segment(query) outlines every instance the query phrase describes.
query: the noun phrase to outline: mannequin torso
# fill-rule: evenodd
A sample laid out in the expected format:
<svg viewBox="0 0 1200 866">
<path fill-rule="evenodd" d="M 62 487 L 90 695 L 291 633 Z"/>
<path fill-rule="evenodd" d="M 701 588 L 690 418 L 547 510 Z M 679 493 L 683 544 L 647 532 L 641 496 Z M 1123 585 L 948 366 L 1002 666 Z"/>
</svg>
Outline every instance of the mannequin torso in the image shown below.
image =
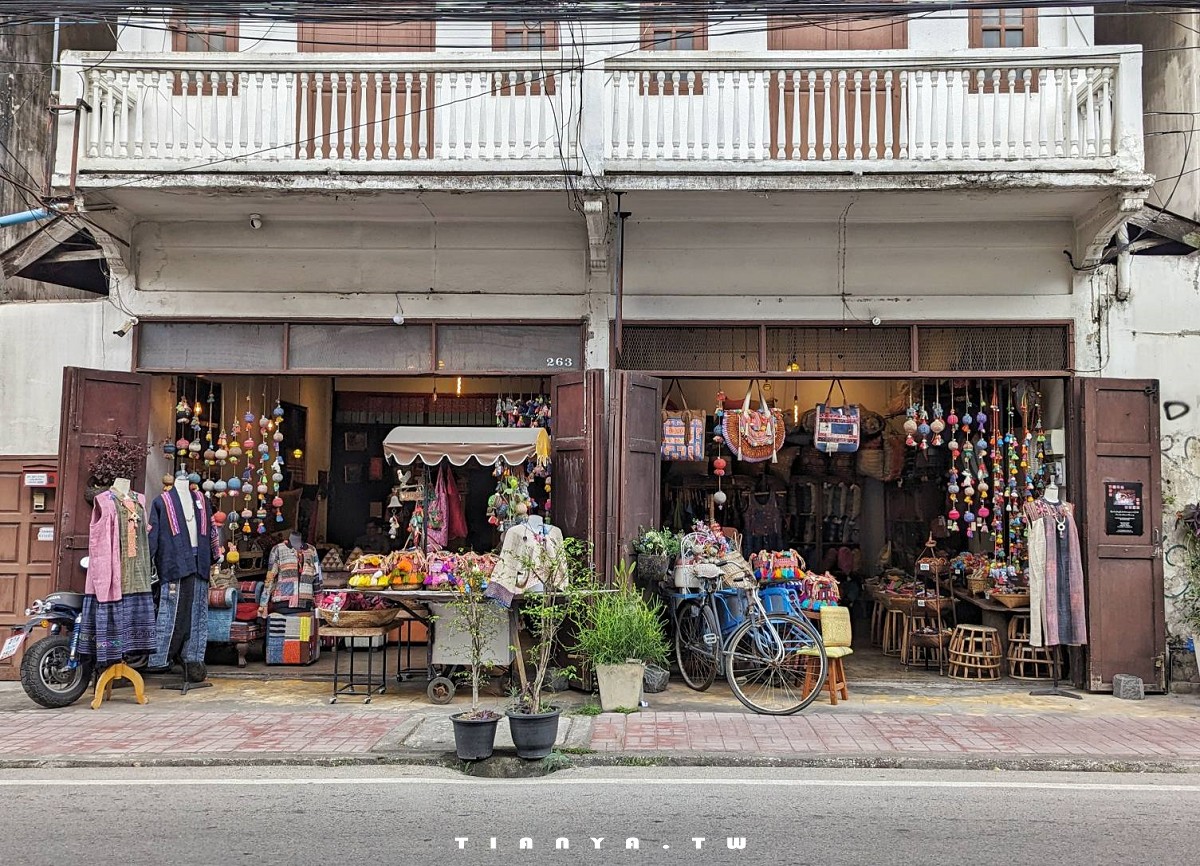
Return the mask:
<svg viewBox="0 0 1200 866">
<path fill-rule="evenodd" d="M 175 478 L 174 489 L 178 496 L 181 505 L 182 513 L 191 545 L 195 547 L 197 543 L 197 535 L 195 505 L 192 498 L 189 481 L 185 478 Z"/>
</svg>

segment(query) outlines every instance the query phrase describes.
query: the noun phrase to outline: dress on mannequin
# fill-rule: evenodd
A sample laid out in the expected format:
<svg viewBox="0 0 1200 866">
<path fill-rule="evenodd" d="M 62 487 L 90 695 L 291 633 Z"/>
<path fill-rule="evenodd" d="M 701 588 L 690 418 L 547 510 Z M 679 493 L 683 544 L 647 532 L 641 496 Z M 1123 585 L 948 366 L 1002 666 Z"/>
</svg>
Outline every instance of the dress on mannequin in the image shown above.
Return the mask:
<svg viewBox="0 0 1200 866">
<path fill-rule="evenodd" d="M 153 504 L 151 514 L 150 550 L 161 582 L 158 616 L 158 637 L 156 651 L 149 662 L 152 669 L 164 669 L 177 659 L 185 663 L 203 663 L 207 639 L 208 585 L 211 564 L 220 558 L 218 529 L 212 524 L 207 502 L 201 492 L 187 488 L 185 479 L 179 479 L 175 486 L 163 493 Z"/>
<path fill-rule="evenodd" d="M 1082 560 L 1073 506 L 1066 502 L 1050 501 L 1057 498 L 1055 490 L 1047 497 L 1027 503 L 1024 508 L 1028 521 L 1029 565 L 1028 571 L 1031 597 L 1031 645 L 1038 646 L 1082 645 L 1087 643 L 1083 582 Z"/>
<path fill-rule="evenodd" d="M 89 532 L 88 569 L 78 647 L 79 654 L 93 656 L 99 669 L 118 662 L 128 655 L 153 652 L 157 646 L 153 597 L 151 591 L 151 570 L 145 501 L 142 495 L 132 493 L 126 482 L 98 495 L 94 502 Z"/>
</svg>

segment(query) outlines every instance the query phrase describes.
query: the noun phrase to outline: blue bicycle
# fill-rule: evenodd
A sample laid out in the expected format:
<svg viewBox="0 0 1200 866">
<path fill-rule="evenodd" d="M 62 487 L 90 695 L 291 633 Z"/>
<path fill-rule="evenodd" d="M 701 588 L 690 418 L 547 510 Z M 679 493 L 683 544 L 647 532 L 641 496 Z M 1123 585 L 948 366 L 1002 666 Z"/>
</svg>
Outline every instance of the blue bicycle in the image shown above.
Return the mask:
<svg viewBox="0 0 1200 866">
<path fill-rule="evenodd" d="M 801 615 L 797 615 L 787 593 L 781 595 L 775 587 L 742 590 L 722 588 L 720 578 L 701 578 L 699 591 L 673 594 L 672 617 L 675 627 L 675 656 L 684 681 L 689 687 L 702 692 L 714 682 L 719 668 L 723 668 L 729 686 L 741 703 L 758 714 L 790 715 L 807 707 L 819 694 L 828 670 L 826 651 L 819 632 Z M 768 595 L 770 610 L 763 602 L 762 594 Z"/>
</svg>

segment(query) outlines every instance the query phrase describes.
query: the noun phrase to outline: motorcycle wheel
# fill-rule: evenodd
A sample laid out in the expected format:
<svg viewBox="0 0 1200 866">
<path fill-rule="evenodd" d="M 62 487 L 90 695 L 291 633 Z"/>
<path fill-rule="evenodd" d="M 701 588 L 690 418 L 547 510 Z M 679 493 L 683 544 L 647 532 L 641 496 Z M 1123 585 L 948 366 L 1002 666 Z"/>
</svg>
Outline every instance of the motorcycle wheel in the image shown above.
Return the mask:
<svg viewBox="0 0 1200 866">
<path fill-rule="evenodd" d="M 33 643 L 24 654 L 21 665 L 21 682 L 26 693 L 34 702 L 44 707 L 56 709 L 71 705 L 83 695 L 91 682 L 92 663 L 81 659 L 73 671 L 68 668 L 71 642 L 71 635 L 51 635 Z"/>
</svg>

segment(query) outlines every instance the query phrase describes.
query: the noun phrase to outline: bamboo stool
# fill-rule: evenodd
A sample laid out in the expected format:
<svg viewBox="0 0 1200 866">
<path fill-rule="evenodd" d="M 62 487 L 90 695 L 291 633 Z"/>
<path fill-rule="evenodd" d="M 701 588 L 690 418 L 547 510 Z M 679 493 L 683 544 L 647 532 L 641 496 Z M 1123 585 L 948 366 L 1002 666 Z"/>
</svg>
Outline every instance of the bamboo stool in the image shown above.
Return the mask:
<svg viewBox="0 0 1200 866">
<path fill-rule="evenodd" d="M 1001 679 L 1002 656 L 999 635 L 995 628 L 985 626 L 967 625 L 958 625 L 955 629 L 950 643 L 948 676 L 955 679 L 970 681 L 988 681 Z"/>
<path fill-rule="evenodd" d="M 1030 615 L 1015 615 L 1009 620 L 1007 661 L 1009 676 L 1015 679 L 1028 680 L 1046 680 L 1053 678 L 1054 649 L 1049 647 L 1035 647 L 1030 644 Z"/>
</svg>

